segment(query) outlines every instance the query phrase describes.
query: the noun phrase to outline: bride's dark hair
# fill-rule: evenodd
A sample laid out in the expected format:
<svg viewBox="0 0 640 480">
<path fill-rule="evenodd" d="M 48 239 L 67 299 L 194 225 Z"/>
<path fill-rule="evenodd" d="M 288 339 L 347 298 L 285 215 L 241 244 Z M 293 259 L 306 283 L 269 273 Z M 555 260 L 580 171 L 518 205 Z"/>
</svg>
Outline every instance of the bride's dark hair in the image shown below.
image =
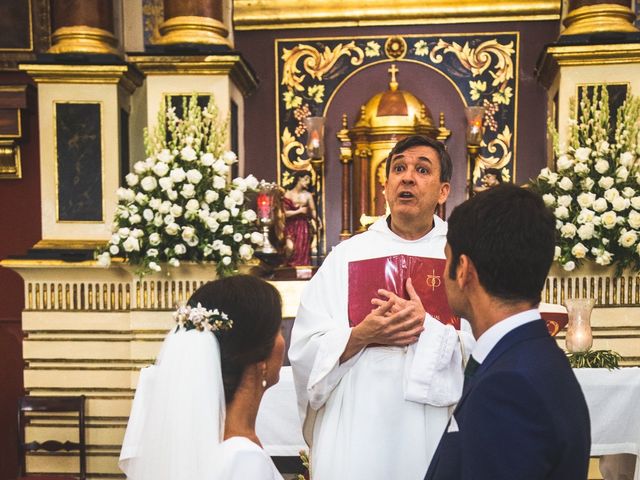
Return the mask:
<svg viewBox="0 0 640 480">
<path fill-rule="evenodd" d="M 194 308 L 199 303 L 208 309 L 218 309 L 226 313 L 233 322 L 232 329 L 215 332 L 220 344 L 222 377 L 226 404 L 232 401 L 246 366 L 262 361 L 268 358 L 273 348 L 276 337 L 281 327 L 282 316 L 281 298 L 277 289 L 265 281 L 257 277 L 248 275 L 239 275 L 223 278 L 203 284 L 190 298 L 188 304 Z"/>
</svg>

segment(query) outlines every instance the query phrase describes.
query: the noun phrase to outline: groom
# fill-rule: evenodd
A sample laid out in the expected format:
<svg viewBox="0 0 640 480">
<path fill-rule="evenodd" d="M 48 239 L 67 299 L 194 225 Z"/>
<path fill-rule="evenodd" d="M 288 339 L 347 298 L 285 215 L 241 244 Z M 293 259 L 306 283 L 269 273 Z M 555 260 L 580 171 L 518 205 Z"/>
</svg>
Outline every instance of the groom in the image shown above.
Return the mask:
<svg viewBox="0 0 640 480">
<path fill-rule="evenodd" d="M 455 480 L 459 479 L 488 480 L 578 480 L 587 478 L 590 447 L 590 426 L 588 410 L 580 387 L 563 353 L 549 335 L 537 309 L 541 293 L 554 253 L 555 221 L 539 196 L 522 188 L 505 184 L 481 193 L 457 207 L 450 217 L 447 237 L 445 283 L 449 302 L 455 313 L 469 320 L 477 341 L 465 370 L 465 384 L 462 396 L 451 418 L 424 480 Z"/>
</svg>

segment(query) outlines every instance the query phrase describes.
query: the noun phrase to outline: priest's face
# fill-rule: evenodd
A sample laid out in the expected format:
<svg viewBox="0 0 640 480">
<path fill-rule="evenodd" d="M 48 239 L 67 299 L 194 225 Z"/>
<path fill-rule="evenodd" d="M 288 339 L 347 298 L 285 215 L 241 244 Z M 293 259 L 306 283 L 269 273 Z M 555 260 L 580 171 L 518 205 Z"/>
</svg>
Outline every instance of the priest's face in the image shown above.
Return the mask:
<svg viewBox="0 0 640 480">
<path fill-rule="evenodd" d="M 448 182 L 440 182 L 441 167 L 438 152 L 430 147 L 421 145 L 412 147 L 395 155 L 391 160 L 388 178 L 385 184 L 385 195 L 390 208 L 393 223 L 397 223 L 404 229 L 410 230 L 425 224 L 430 228 L 437 205 L 445 202 L 449 194 L 450 186 Z"/>
</svg>

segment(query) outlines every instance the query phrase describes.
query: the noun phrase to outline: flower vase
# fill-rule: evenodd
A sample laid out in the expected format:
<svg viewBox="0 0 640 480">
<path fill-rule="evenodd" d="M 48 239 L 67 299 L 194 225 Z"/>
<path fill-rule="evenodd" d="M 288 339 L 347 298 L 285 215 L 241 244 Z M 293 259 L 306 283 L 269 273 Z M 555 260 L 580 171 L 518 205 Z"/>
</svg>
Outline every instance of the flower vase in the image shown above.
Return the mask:
<svg viewBox="0 0 640 480">
<path fill-rule="evenodd" d="M 581 353 L 589 351 L 592 345 L 593 341 L 590 319 L 595 300 L 590 298 L 574 298 L 565 300 L 565 305 L 568 312 L 568 324 L 566 336 L 566 349 L 571 353 Z"/>
</svg>

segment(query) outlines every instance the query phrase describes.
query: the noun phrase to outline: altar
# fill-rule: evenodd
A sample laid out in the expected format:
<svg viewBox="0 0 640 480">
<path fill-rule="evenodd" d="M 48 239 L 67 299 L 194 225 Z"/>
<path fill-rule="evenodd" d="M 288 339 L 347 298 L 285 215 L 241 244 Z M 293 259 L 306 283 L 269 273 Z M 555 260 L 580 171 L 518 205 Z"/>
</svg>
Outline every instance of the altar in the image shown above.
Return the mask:
<svg viewBox="0 0 640 480">
<path fill-rule="evenodd" d="M 640 457 L 640 366 L 610 371 L 603 369 L 574 369 L 575 373 L 586 397 L 591 419 L 591 431 L 592 439 L 591 456 L 596 457 L 619 454 L 630 454 Z M 258 414 L 256 430 L 267 452 L 272 456 L 298 456 L 299 450 L 309 450 L 302 437 L 293 381 L 291 367 L 283 367 L 281 371 L 280 382 L 266 392 Z M 640 461 L 636 461 L 633 480 L 640 480 Z M 606 480 L 614 480 L 628 478 L 614 476 Z M 611 457 L 615 463 L 619 458 Z"/>
</svg>

